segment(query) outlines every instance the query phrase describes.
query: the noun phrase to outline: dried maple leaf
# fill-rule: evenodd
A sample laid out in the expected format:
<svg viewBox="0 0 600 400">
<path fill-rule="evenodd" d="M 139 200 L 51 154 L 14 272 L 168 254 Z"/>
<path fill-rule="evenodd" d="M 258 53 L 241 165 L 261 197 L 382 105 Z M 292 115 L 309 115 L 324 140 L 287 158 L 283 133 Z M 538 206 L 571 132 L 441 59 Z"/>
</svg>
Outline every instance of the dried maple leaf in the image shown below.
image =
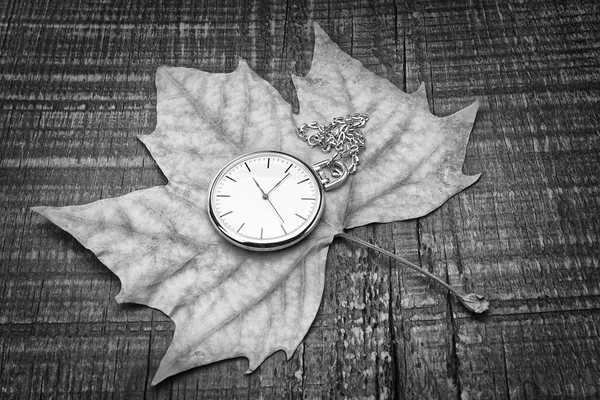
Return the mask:
<svg viewBox="0 0 600 400">
<path fill-rule="evenodd" d="M 443 119 L 430 114 L 423 86 L 410 96 L 344 53 L 315 23 L 315 46 L 312 68 L 306 78 L 294 77 L 302 112 L 298 116 L 271 85 L 255 74 L 242 59 L 233 73 L 219 74 L 184 68 L 160 67 L 156 74 L 158 123 L 153 134 L 140 137 L 170 182 L 165 186 L 155 187 L 85 205 L 64 207 L 37 207 L 33 209 L 75 237 L 119 277 L 122 286 L 116 302 L 140 303 L 163 311 L 177 326 L 172 342 L 154 378 L 153 385 L 181 371 L 228 358 L 247 356 L 250 372 L 275 351 L 284 350 L 290 358 L 314 320 L 323 292 L 327 250 L 335 235 L 346 229 L 370 223 L 396 221 L 425 215 L 479 178 L 461 174 L 466 144 L 476 114 L 477 103 Z M 360 169 L 341 189 L 326 193 L 326 208 L 320 223 L 310 237 L 287 249 L 265 253 L 242 250 L 223 240 L 210 224 L 206 209 L 209 182 L 223 165 L 240 154 L 261 150 L 281 150 L 312 164 L 323 158 L 323 154 L 299 142 L 294 131 L 303 121 L 323 121 L 355 112 L 368 113 L 371 119 L 364 131 L 367 141 Z"/>
</svg>

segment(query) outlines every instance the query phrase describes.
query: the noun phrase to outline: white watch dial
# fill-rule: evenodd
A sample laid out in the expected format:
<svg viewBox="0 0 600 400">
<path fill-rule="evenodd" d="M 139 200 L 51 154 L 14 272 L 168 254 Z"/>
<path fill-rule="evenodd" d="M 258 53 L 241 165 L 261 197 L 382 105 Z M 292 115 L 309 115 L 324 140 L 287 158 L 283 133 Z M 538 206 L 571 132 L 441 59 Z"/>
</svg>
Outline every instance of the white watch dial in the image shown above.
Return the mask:
<svg viewBox="0 0 600 400">
<path fill-rule="evenodd" d="M 294 243 L 304 237 L 316 224 L 322 210 L 322 188 L 313 171 L 306 165 L 297 159 L 286 154 L 275 152 L 261 152 L 244 155 L 234 160 L 224 167 L 216 177 L 211 187 L 209 205 L 212 220 L 216 227 L 227 239 L 243 247 L 262 250 L 281 248 Z"/>
</svg>

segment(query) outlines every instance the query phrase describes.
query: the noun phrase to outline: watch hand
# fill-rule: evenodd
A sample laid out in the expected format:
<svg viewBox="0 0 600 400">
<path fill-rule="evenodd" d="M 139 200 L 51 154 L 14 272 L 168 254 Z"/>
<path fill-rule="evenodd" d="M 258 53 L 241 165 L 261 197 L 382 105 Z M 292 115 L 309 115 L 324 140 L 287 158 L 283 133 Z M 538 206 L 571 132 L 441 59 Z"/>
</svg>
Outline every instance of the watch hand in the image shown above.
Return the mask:
<svg viewBox="0 0 600 400">
<path fill-rule="evenodd" d="M 270 199 L 267 198 L 267 200 L 271 206 L 283 223 L 285 223 L 285 222 L 273 204 Z"/>
<path fill-rule="evenodd" d="M 268 194 L 265 193 L 262 189 L 254 177 L 253 179 L 254 181 L 257 187 L 258 187 L 262 194 L 262 198 L 268 200 Z"/>
<path fill-rule="evenodd" d="M 270 205 L 282 222 L 286 223 L 285 222 L 273 204 L 269 198 L 267 193 L 264 192 L 258 183 L 254 177 L 253 179 L 256 185 L 260 190 L 263 196 L 261 197 L 266 200 L 267 200 Z"/>
<path fill-rule="evenodd" d="M 267 192 L 267 196 L 269 194 L 285 180 L 290 174 L 289 172 L 285 177 L 280 180 L 272 189 Z"/>
</svg>

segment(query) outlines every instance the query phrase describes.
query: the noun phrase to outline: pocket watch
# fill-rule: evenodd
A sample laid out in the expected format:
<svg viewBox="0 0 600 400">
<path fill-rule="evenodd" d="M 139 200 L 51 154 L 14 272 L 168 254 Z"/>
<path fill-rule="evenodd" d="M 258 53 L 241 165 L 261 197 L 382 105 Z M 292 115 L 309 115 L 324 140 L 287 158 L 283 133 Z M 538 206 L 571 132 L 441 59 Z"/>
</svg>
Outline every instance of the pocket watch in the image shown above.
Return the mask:
<svg viewBox="0 0 600 400">
<path fill-rule="evenodd" d="M 335 189 L 343 184 L 350 174 L 354 174 L 359 163 L 358 153 L 365 143 L 360 129 L 368 122 L 368 115 L 354 114 L 344 117 L 334 118 L 331 124 L 326 127 L 316 122 L 305 124 L 298 130 L 298 136 L 312 147 L 319 145 L 325 153 L 335 148 L 335 154 L 331 160 L 324 160 L 310 166 L 294 156 L 276 151 L 262 151 L 244 154 L 230 161 L 217 174 L 210 186 L 208 202 L 208 215 L 217 232 L 230 242 L 245 249 L 259 251 L 278 250 L 292 245 L 305 238 L 317 225 L 324 209 L 325 199 L 324 192 Z M 343 160 L 346 156 L 351 160 L 349 168 Z"/>
</svg>

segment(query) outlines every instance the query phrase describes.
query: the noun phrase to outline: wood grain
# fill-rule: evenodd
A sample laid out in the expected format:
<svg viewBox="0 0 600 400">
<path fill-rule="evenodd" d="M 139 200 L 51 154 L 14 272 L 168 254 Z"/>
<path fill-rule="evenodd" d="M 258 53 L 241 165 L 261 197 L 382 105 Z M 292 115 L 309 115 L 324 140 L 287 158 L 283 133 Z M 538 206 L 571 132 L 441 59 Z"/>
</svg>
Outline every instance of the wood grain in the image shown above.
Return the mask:
<svg viewBox="0 0 600 400">
<path fill-rule="evenodd" d="M 0 8 L 0 232 L 0 398 L 412 398 L 594 398 L 600 395 L 600 275 L 599 251 L 600 137 L 598 130 L 600 9 L 594 0 L 564 3 L 541 0 L 524 3 L 483 0 L 466 4 L 454 1 L 382 1 L 214 2 L 183 0 L 165 3 L 6 0 Z M 473 318 L 442 290 L 389 259 L 338 239 L 329 252 L 325 291 L 320 312 L 308 336 L 289 362 L 278 352 L 251 375 L 244 375 L 246 360 L 228 360 L 177 375 L 154 388 L 148 384 L 171 340 L 174 325 L 161 313 L 138 305 L 116 305 L 119 280 L 70 236 L 29 211 L 29 206 L 81 204 L 165 183 L 165 178 L 135 135 L 151 133 L 156 122 L 154 72 L 159 65 L 187 66 L 213 72 L 231 71 L 241 56 L 294 106 L 297 102 L 289 74 L 307 73 L 313 44 L 308 20 L 316 20 L 341 48 L 409 93 L 425 81 L 432 112 L 444 117 L 479 99 L 481 106 L 467 151 L 465 174 L 483 173 L 480 181 L 423 219 L 353 229 L 354 234 L 416 262 L 457 287 L 486 294 L 492 309 L 486 316 Z"/>
</svg>

